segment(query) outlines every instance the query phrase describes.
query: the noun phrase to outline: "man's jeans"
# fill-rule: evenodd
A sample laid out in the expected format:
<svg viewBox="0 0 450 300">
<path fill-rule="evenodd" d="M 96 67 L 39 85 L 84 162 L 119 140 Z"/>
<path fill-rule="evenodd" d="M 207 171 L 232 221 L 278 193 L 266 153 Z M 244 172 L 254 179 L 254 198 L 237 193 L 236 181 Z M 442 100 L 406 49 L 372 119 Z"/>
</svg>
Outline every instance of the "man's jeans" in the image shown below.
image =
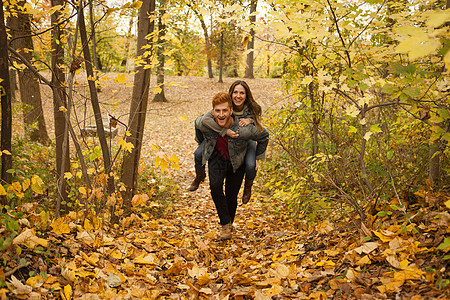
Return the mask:
<svg viewBox="0 0 450 300">
<path fill-rule="evenodd" d="M 210 186 L 211 193 L 213 201 L 214 201 L 221 225 L 225 225 L 229 223 L 233 223 L 235 217 L 237 206 L 237 198 L 244 175 L 245 168 L 244 165 L 240 166 L 234 174 L 230 160 L 227 160 L 217 153 L 213 153 L 208 162 L 208 166 Z M 225 183 L 225 193 L 224 190 L 224 181 Z"/>
</svg>

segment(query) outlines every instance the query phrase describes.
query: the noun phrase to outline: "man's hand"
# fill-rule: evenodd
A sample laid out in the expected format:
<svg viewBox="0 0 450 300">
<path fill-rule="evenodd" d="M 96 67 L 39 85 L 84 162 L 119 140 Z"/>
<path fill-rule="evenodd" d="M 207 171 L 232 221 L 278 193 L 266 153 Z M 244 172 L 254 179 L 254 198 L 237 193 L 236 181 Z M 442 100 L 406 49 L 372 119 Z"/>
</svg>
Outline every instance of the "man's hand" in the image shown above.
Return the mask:
<svg viewBox="0 0 450 300">
<path fill-rule="evenodd" d="M 250 124 L 251 123 L 251 119 L 247 118 L 243 118 L 239 119 L 239 126 L 244 127 Z"/>
<path fill-rule="evenodd" d="M 229 129 L 226 132 L 226 134 L 228 137 L 235 138 L 239 137 L 239 128 L 235 133 L 233 130 Z"/>
</svg>

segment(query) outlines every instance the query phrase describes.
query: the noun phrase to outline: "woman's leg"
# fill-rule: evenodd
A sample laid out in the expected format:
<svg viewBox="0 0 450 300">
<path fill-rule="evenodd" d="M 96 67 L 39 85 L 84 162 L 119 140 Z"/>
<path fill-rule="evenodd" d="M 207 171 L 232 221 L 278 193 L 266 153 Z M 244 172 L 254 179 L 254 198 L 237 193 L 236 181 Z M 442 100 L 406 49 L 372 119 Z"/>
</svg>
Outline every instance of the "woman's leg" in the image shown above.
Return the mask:
<svg viewBox="0 0 450 300">
<path fill-rule="evenodd" d="M 205 141 L 203 140 L 198 146 L 194 152 L 194 157 L 195 167 L 204 167 L 204 165 L 202 163 L 202 157 Z"/>
<path fill-rule="evenodd" d="M 248 203 L 251 197 L 251 190 L 253 183 L 253 181 L 256 176 L 256 141 L 250 140 L 247 145 L 247 150 L 245 158 L 245 177 L 244 190 L 242 198 L 242 203 L 244 204 Z"/>
<path fill-rule="evenodd" d="M 194 152 L 194 161 L 195 165 L 196 177 L 188 188 L 189 191 L 193 191 L 197 190 L 201 182 L 206 178 L 205 165 L 202 164 L 202 155 L 205 142 L 204 137 L 201 131 L 195 125 L 195 139 L 199 144 L 195 151 Z"/>
<path fill-rule="evenodd" d="M 257 171 L 256 170 L 256 141 L 250 140 L 249 139 L 247 146 L 247 151 L 245 157 L 245 179 L 248 180 L 253 180 L 256 176 Z"/>
</svg>

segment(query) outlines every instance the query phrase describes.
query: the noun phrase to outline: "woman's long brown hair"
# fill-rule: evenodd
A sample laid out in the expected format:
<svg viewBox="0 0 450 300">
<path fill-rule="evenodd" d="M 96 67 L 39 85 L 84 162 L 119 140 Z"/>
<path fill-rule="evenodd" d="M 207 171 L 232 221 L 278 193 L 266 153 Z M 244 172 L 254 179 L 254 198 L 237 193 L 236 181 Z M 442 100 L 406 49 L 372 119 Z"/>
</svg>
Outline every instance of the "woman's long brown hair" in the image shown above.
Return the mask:
<svg viewBox="0 0 450 300">
<path fill-rule="evenodd" d="M 230 87 L 229 92 L 231 99 L 234 90 L 237 85 L 240 85 L 244 87 L 246 94 L 246 98 L 244 103 L 248 108 L 253 117 L 253 119 L 257 128 L 261 131 L 263 130 L 262 123 L 261 125 L 261 120 L 262 110 L 260 105 L 255 101 L 253 97 L 250 89 L 248 85 L 245 81 L 240 80 L 236 80 Z M 233 110 L 237 109 L 236 108 L 234 102 L 233 103 Z"/>
</svg>

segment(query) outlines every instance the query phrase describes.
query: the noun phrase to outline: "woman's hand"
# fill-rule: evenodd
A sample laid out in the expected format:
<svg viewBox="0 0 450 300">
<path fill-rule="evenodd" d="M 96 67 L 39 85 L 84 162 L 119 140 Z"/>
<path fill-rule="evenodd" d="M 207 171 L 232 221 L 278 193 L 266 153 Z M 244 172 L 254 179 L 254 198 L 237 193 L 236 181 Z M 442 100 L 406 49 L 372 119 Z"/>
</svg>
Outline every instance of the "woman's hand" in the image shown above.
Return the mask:
<svg viewBox="0 0 450 300">
<path fill-rule="evenodd" d="M 251 123 L 251 119 L 247 118 L 243 118 L 239 119 L 239 126 L 244 127 L 250 124 Z"/>
<path fill-rule="evenodd" d="M 235 132 L 230 129 L 229 128 L 226 132 L 226 134 L 228 137 L 235 138 L 239 137 L 239 133 L 238 135 L 239 130 L 238 130 Z"/>
</svg>

